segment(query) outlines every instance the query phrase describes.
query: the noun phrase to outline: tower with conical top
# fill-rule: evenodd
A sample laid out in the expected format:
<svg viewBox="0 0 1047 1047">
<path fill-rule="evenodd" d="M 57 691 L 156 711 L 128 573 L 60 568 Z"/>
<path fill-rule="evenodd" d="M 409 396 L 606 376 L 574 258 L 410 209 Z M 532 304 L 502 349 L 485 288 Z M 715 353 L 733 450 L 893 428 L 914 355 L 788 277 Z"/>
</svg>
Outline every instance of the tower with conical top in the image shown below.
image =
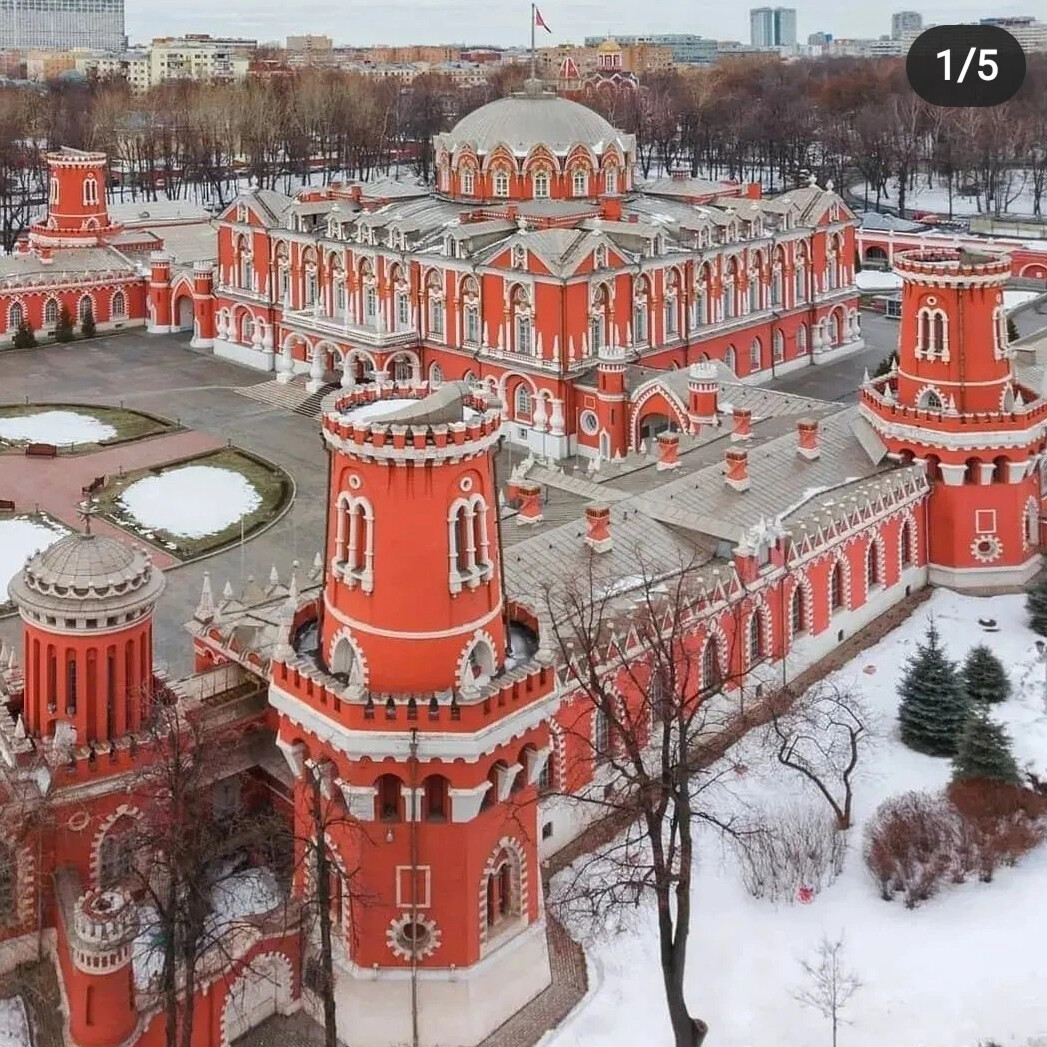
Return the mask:
<svg viewBox="0 0 1047 1047">
<path fill-rule="evenodd" d="M 340 1036 L 355 1047 L 387 1047 L 406 1042 L 475 1045 L 548 985 L 550 977 L 538 863 L 537 786 L 550 749 L 548 724 L 559 702 L 551 654 L 540 647 L 535 620 L 517 620 L 503 592 L 494 458 L 501 432 L 501 405 L 463 383 L 451 383 L 428 395 L 424 386 L 337 393 L 326 401 L 321 427 L 329 458 L 329 506 L 322 596 L 295 609 L 289 644 L 272 666 L 270 700 L 279 717 L 279 743 L 296 775 L 296 814 L 301 834 L 310 834 L 310 802 L 317 789 L 337 801 L 343 816 L 324 824 L 334 875 L 332 895 L 337 928 L 336 997 Z"/>
<path fill-rule="evenodd" d="M 931 582 L 968 590 L 1022 583 L 1038 570 L 1042 507 L 1039 462 L 1047 429 L 1047 403 L 1040 390 L 1023 386 L 1014 373 L 1008 340 L 1003 290 L 1012 270 L 1008 256 L 997 252 L 923 248 L 895 256 L 895 267 L 903 279 L 902 314 L 897 364 L 889 375 L 863 385 L 860 410 L 892 458 L 925 463 L 932 488 L 927 511 L 928 570 Z"/>
</svg>

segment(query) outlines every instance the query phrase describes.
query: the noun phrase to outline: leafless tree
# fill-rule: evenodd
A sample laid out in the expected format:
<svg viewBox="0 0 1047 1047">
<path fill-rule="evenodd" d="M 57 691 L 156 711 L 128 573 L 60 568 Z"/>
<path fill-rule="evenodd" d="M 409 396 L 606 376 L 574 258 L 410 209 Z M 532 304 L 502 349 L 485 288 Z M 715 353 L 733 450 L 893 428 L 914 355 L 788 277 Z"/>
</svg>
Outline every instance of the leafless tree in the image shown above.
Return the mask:
<svg viewBox="0 0 1047 1047">
<path fill-rule="evenodd" d="M 863 984 L 855 973 L 844 966 L 844 940 L 842 936 L 832 941 L 825 935 L 819 945 L 816 961 L 801 961 L 801 966 L 806 978 L 805 985 L 793 993 L 795 999 L 803 1005 L 814 1008 L 831 1023 L 832 1035 L 832 1047 L 837 1047 L 839 1026 L 845 1023 L 842 1014 L 847 1005 Z"/>
<path fill-rule="evenodd" d="M 690 1014 L 683 985 L 691 933 L 695 832 L 703 823 L 731 835 L 741 831 L 732 818 L 721 814 L 723 793 L 735 772 L 724 763 L 714 764 L 705 746 L 745 732 L 744 717 L 736 701 L 719 694 L 730 686 L 737 694 L 746 674 L 734 673 L 736 641 L 708 638 L 713 655 L 707 656 L 700 619 L 706 563 L 700 554 L 683 562 L 659 564 L 640 546 L 626 556 L 634 576 L 623 585 L 621 571 L 608 568 L 599 553 L 593 553 L 577 576 L 545 591 L 546 614 L 561 659 L 565 693 L 572 696 L 561 720 L 569 744 L 593 759 L 594 781 L 573 799 L 601 821 L 599 836 L 607 841 L 578 859 L 557 890 L 556 906 L 568 919 L 600 925 L 606 915 L 631 912 L 647 898 L 655 901 L 663 984 L 676 1047 L 699 1047 L 706 1037 L 707 1025 Z"/>
<path fill-rule="evenodd" d="M 851 827 L 854 781 L 860 759 L 871 743 L 868 709 L 859 694 L 832 682 L 817 685 L 797 698 L 785 691 L 772 702 L 774 710 L 768 729 L 778 762 L 800 774 L 811 783 L 831 807 L 839 829 L 845 830 Z"/>
</svg>

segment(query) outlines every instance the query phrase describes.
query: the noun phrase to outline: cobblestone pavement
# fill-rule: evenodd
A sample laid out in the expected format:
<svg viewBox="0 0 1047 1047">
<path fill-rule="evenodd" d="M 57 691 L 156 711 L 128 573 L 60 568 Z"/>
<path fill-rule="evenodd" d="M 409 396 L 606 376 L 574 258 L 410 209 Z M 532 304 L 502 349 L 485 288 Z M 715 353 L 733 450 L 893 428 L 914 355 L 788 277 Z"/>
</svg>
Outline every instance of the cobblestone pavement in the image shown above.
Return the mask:
<svg viewBox="0 0 1047 1047">
<path fill-rule="evenodd" d="M 82 498 L 81 489 L 98 476 L 131 472 L 202 453 L 224 446 L 223 442 L 210 435 L 193 431 L 182 431 L 131 442 L 81 455 L 63 455 L 52 459 L 28 458 L 19 453 L 0 454 L 0 496 L 15 501 L 17 511 L 28 511 L 37 506 L 75 530 L 83 529 L 78 508 Z M 92 521 L 93 530 L 126 543 L 149 544 L 141 536 L 131 535 L 99 516 Z M 179 562 L 170 553 L 151 545 L 153 562 L 161 568 L 166 569 Z"/>
</svg>

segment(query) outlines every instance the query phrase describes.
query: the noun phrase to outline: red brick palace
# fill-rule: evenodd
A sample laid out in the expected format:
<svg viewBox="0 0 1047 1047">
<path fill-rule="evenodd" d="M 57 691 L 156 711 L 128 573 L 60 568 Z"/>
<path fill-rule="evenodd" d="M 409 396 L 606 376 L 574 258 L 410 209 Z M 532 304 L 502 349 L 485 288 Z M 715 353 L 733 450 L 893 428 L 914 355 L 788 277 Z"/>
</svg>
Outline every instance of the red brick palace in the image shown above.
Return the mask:
<svg viewBox="0 0 1047 1047">
<path fill-rule="evenodd" d="M 1006 256 L 944 249 L 897 257 L 904 284 L 899 364 L 850 406 L 789 396 L 739 380 L 718 361 L 738 332 L 810 325 L 824 351 L 836 323 L 851 334 L 850 221 L 832 193 L 812 187 L 773 202 L 738 199 L 691 206 L 669 196 L 628 195 L 630 141 L 592 136 L 591 115 L 566 109 L 555 141 L 539 149 L 510 115 L 558 108 L 549 98 L 494 103 L 497 123 L 481 110 L 440 143 L 441 193 L 385 203 L 334 191 L 284 206 L 266 193 L 249 193 L 221 223 L 223 266 L 215 293 L 218 348 L 323 380 L 343 351 L 345 387 L 324 395 L 320 422 L 330 486 L 325 544 L 312 569 L 215 595 L 208 578 L 190 624 L 196 673 L 165 686 L 205 724 L 254 726 L 250 745 L 232 746 L 215 804 L 264 791 L 306 833 L 314 783 L 344 814 L 326 840 L 334 860 L 335 982 L 339 1036 L 350 1047 L 390 1047 L 410 1041 L 415 1018 L 421 1045 L 477 1045 L 550 981 L 541 863 L 583 829 L 589 809 L 572 798 L 604 789 L 609 730 L 557 655 L 550 614 L 563 587 L 583 574 L 627 610 L 638 597 L 637 563 L 656 576 L 693 563 L 699 601 L 687 625 L 706 690 L 728 705 L 794 677 L 918 587 L 937 583 L 975 590 L 1024 582 L 1039 566 L 1047 405 L 1036 373 L 1017 370 L 1002 316 Z M 9 588 L 24 625 L 22 648 L 1 658 L 0 763 L 5 799 L 47 808 L 51 829 L 0 838 L 0 968 L 43 954 L 58 970 L 68 1043 L 88 1047 L 163 1043 L 163 1021 L 135 958 L 140 902 L 127 888 L 126 833 L 139 817 L 134 773 L 147 756 L 137 695 L 153 686 L 152 614 L 163 580 L 144 556 L 100 535 L 75 534 L 33 557 Z M 270 1014 L 318 1007 L 301 974 L 316 944 L 260 912 L 199 985 L 193 1045 L 222 1047 Z M 500 439 L 538 432 L 539 406 L 563 443 L 610 440 L 599 474 L 585 480 L 528 456 L 499 486 L 494 460 Z M 675 418 L 644 450 L 614 458 L 637 440 L 648 403 Z M 615 678 L 624 703 L 636 702 L 636 672 Z M 196 336 L 206 341 L 207 294 L 199 293 Z M 578 169 L 595 198 L 575 199 Z M 152 324 L 171 325 L 155 296 Z M 763 246 L 735 241 L 746 224 Z M 517 145 L 492 144 L 495 123 Z M 534 391 L 523 419 L 519 387 Z M 169 276 L 158 259 L 153 289 Z"/>
</svg>

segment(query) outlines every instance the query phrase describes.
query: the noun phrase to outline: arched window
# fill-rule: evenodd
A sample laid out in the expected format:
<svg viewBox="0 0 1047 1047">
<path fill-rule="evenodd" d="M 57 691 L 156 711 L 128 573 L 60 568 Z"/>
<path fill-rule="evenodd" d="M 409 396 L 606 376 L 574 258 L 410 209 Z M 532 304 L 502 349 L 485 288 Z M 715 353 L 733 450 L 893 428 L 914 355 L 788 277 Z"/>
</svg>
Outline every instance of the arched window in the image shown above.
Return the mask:
<svg viewBox="0 0 1047 1047">
<path fill-rule="evenodd" d="M 804 632 L 807 627 L 806 605 L 802 588 L 798 583 L 794 589 L 791 599 L 791 628 L 794 636 Z"/>
<path fill-rule="evenodd" d="M 401 356 L 394 361 L 393 375 L 394 381 L 401 384 L 413 381 L 414 370 L 412 361 L 409 357 Z"/>
<path fill-rule="evenodd" d="M 494 859 L 492 871 L 487 875 L 486 890 L 486 921 L 488 929 L 494 929 L 504 922 L 520 915 L 520 872 L 517 858 L 504 848 Z"/>
<path fill-rule="evenodd" d="M 833 614 L 845 608 L 845 596 L 844 573 L 842 564 L 838 561 L 833 565 L 830 575 L 830 613 Z"/>
<path fill-rule="evenodd" d="M 937 391 L 930 389 L 925 389 L 920 394 L 917 401 L 917 408 L 921 409 L 937 411 L 943 410 L 943 403 L 941 398 Z"/>
<path fill-rule="evenodd" d="M 443 383 L 443 374 L 442 369 L 438 363 L 433 363 L 429 369 L 429 384 L 431 389 L 436 389 Z"/>
<path fill-rule="evenodd" d="M 116 291 L 113 296 L 111 306 L 111 312 L 112 318 L 121 318 L 126 316 L 126 299 L 123 291 Z"/>
<path fill-rule="evenodd" d="M 783 362 L 785 355 L 785 341 L 783 332 L 780 330 L 775 330 L 773 337 L 773 352 L 775 362 Z"/>
<path fill-rule="evenodd" d="M 807 348 L 807 329 L 806 325 L 801 323 L 797 330 L 796 336 L 797 348 L 798 352 L 806 352 Z"/>
<path fill-rule="evenodd" d="M 612 165 L 606 168 L 604 176 L 605 192 L 610 195 L 618 194 L 618 169 Z"/>
<path fill-rule="evenodd" d="M 594 711 L 593 736 L 594 758 L 596 763 L 602 763 L 610 758 L 610 724 L 608 715 L 603 708 L 597 707 Z"/>
<path fill-rule="evenodd" d="M 385 774 L 378 778 L 376 784 L 376 813 L 378 820 L 385 822 L 399 822 L 403 819 L 402 800 L 402 783 L 400 778 L 393 774 Z"/>
<path fill-rule="evenodd" d="M 60 181 L 55 177 L 50 178 L 50 203 L 53 205 L 60 203 Z"/>
<path fill-rule="evenodd" d="M 13 331 L 17 330 L 24 320 L 25 314 L 23 305 L 19 302 L 13 302 L 10 306 L 8 312 L 8 329 Z"/>
<path fill-rule="evenodd" d="M 88 176 L 83 183 L 83 201 L 85 205 L 94 205 L 98 203 L 98 182 L 94 176 Z"/>
<path fill-rule="evenodd" d="M 753 372 L 762 369 L 762 345 L 759 338 L 754 338 L 751 344 L 750 351 L 750 371 Z"/>
<path fill-rule="evenodd" d="M 737 354 L 733 345 L 728 347 L 724 356 L 724 364 L 733 372 L 737 375 Z"/>
<path fill-rule="evenodd" d="M 336 538 L 336 568 L 340 568 L 343 579 L 348 583 L 363 582 L 365 591 L 369 591 L 374 557 L 374 517 L 370 503 L 365 498 L 346 498 L 340 499 Z"/>
<path fill-rule="evenodd" d="M 549 172 L 543 168 L 534 173 L 532 182 L 533 188 L 533 197 L 536 199 L 548 199 L 550 192 L 550 179 Z"/>
<path fill-rule="evenodd" d="M 512 300 L 513 322 L 513 348 L 516 353 L 529 355 L 533 352 L 532 329 L 532 319 L 530 309 L 530 303 L 526 292 L 523 288 L 518 286 L 513 293 Z"/>
<path fill-rule="evenodd" d="M 722 313 L 725 320 L 735 317 L 736 310 L 737 265 L 734 259 L 731 259 L 724 277 L 722 291 Z"/>
<path fill-rule="evenodd" d="M 429 331 L 430 335 L 442 338 L 444 334 L 444 303 L 440 273 L 432 272 L 427 279 Z"/>
<path fill-rule="evenodd" d="M 902 527 L 900 537 L 900 544 L 901 548 L 900 553 L 901 564 L 903 568 L 913 565 L 913 552 L 912 531 L 911 522 L 906 520 Z"/>
<path fill-rule="evenodd" d="M 883 582 L 881 575 L 880 564 L 880 549 L 879 544 L 874 538 L 869 544 L 866 555 L 866 572 L 867 590 L 871 590 Z"/>
<path fill-rule="evenodd" d="M 525 383 L 521 382 L 517 387 L 515 394 L 515 418 L 522 420 L 530 420 L 533 408 L 533 400 L 529 388 Z"/>
<path fill-rule="evenodd" d="M 6 843 L 0 843 L 0 926 L 9 926 L 17 922 L 17 867 L 14 852 Z"/>
<path fill-rule="evenodd" d="M 573 173 L 572 180 L 572 192 L 575 197 L 583 197 L 587 195 L 588 191 L 588 172 L 583 168 L 576 168 Z"/>
<path fill-rule="evenodd" d="M 483 682 L 491 677 L 494 672 L 494 657 L 492 649 L 486 641 L 477 641 L 470 650 L 467 662 L 467 671 L 472 680 L 479 682 Z"/>
<path fill-rule="evenodd" d="M 475 178 L 473 169 L 470 166 L 463 169 L 462 178 L 462 191 L 464 195 L 473 195 L 475 190 Z"/>
<path fill-rule="evenodd" d="M 637 283 L 636 292 L 634 298 L 633 321 L 633 339 L 635 344 L 647 344 L 649 333 L 648 329 L 649 307 L 649 287 L 646 278 L 641 278 Z"/>
<path fill-rule="evenodd" d="M 91 296 L 84 294 L 79 301 L 78 312 L 81 322 L 89 315 L 94 315 L 93 300 Z"/>
<path fill-rule="evenodd" d="M 423 780 L 422 819 L 429 822 L 446 822 L 450 813 L 450 781 L 442 775 L 430 775 Z"/>
<path fill-rule="evenodd" d="M 49 298 L 45 304 L 44 313 L 44 321 L 45 325 L 49 326 L 57 324 L 60 313 L 60 307 L 56 298 Z"/>
<path fill-rule="evenodd" d="M 748 664 L 750 668 L 760 662 L 764 656 L 762 618 L 759 611 L 754 611 L 749 620 L 748 627 L 747 648 Z"/>
<path fill-rule="evenodd" d="M 509 174 L 503 169 L 498 169 L 494 175 L 494 197 L 505 198 L 509 196 Z"/>
<path fill-rule="evenodd" d="M 360 668 L 358 658 L 351 642 L 347 636 L 342 635 L 335 642 L 329 667 L 332 674 L 354 680 L 359 676 Z"/>
<path fill-rule="evenodd" d="M 807 260 L 806 245 L 801 243 L 797 251 L 794 272 L 794 289 L 796 302 L 801 302 L 807 300 Z"/>
<path fill-rule="evenodd" d="M 127 882 L 134 870 L 134 834 L 135 826 L 132 817 L 124 815 L 117 819 L 106 832 L 99 846 L 98 859 L 98 878 L 100 887 L 105 889 Z"/>
<path fill-rule="evenodd" d="M 707 637 L 702 653 L 701 672 L 702 677 L 701 684 L 703 691 L 707 693 L 718 690 L 722 683 L 722 673 L 717 645 L 714 637 Z"/>
</svg>

